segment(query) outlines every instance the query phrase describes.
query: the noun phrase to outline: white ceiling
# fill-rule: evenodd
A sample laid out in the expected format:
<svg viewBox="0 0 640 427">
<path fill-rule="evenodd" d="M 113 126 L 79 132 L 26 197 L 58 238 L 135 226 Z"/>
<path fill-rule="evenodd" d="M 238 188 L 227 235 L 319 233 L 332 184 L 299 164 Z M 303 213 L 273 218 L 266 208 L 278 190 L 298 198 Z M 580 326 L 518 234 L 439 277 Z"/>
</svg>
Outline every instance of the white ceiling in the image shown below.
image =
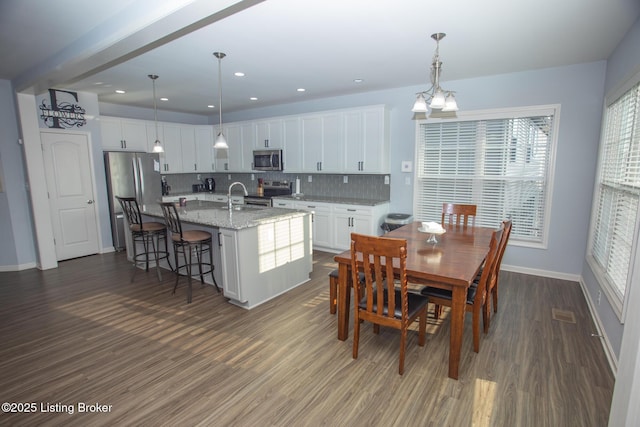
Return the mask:
<svg viewBox="0 0 640 427">
<path fill-rule="evenodd" d="M 168 97 L 170 101 L 157 103 L 160 109 L 206 115 L 213 114 L 206 104 L 218 104 L 218 65 L 212 53 L 220 50 L 228 55 L 223 61 L 223 111 L 227 112 L 350 93 L 417 85 L 428 87 L 428 71 L 436 44 L 429 36 L 436 32 L 448 33 L 440 45 L 444 88 L 455 90 L 454 80 L 580 63 L 607 59 L 640 14 L 639 0 L 450 0 L 441 2 L 410 0 L 115 0 L 104 2 L 80 0 L 1 0 L 0 11 L 0 78 L 13 80 L 15 89 L 38 94 L 50 87 L 97 93 L 101 102 L 147 107 L 153 106 L 151 82 L 147 74 L 158 74 L 157 97 Z M 237 70 L 247 74 L 242 78 L 232 76 Z M 128 91 L 123 95 L 114 94 L 115 88 Z M 464 94 L 458 93 L 458 100 L 463 106 Z M 364 79 L 364 83 L 353 83 L 356 78 Z"/>
</svg>

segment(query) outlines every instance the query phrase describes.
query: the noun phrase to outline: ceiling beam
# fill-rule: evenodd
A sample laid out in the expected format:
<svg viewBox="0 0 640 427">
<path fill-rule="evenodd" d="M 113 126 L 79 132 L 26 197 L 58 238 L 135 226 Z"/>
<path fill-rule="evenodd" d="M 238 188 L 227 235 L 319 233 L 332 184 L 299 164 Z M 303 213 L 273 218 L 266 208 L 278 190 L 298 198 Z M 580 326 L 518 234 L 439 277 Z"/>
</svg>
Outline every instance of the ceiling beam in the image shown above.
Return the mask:
<svg viewBox="0 0 640 427">
<path fill-rule="evenodd" d="M 159 0 L 132 2 L 131 6 L 91 31 L 83 37 L 56 54 L 24 73 L 13 81 L 14 91 L 37 95 L 44 92 L 48 89 L 81 80 L 94 74 L 112 67 L 222 19 L 260 3 L 266 0 L 191 0 L 175 8 L 176 1 L 169 0 L 163 9 Z"/>
</svg>

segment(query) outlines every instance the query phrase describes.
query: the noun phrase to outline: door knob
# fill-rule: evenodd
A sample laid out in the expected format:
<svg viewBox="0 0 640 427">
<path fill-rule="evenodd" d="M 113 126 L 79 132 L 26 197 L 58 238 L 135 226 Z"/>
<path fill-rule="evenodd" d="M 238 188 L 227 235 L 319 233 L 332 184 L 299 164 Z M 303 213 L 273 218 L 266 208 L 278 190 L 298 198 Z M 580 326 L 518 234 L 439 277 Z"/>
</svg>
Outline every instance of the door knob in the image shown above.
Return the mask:
<svg viewBox="0 0 640 427">
<path fill-rule="evenodd" d="M 88 199 L 87 204 L 92 204 L 95 202 L 93 200 L 89 200 Z"/>
</svg>

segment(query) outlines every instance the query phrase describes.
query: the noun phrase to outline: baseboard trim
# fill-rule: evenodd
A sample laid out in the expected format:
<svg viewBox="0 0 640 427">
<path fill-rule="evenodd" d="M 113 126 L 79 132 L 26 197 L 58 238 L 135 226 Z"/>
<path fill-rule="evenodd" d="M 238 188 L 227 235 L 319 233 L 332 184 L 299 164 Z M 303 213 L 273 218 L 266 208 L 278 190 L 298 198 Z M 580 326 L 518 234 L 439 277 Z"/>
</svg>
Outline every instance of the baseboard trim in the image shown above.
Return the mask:
<svg viewBox="0 0 640 427">
<path fill-rule="evenodd" d="M 513 266 L 501 264 L 501 270 L 525 274 L 544 277 L 552 278 L 577 282 L 581 282 L 581 275 L 558 272 L 538 269 L 530 268 L 519 266 Z"/>
<path fill-rule="evenodd" d="M 593 301 L 582 278 L 580 278 L 579 283 L 582 291 L 587 303 L 591 316 L 594 321 L 597 330 L 596 333 L 600 336 L 603 349 L 607 358 L 614 377 L 617 375 L 617 358 L 606 333 Z"/>
<path fill-rule="evenodd" d="M 35 262 L 31 262 L 29 263 L 28 263 L 17 265 L 0 266 L 0 272 L 20 271 L 35 268 L 37 266 Z"/>
</svg>

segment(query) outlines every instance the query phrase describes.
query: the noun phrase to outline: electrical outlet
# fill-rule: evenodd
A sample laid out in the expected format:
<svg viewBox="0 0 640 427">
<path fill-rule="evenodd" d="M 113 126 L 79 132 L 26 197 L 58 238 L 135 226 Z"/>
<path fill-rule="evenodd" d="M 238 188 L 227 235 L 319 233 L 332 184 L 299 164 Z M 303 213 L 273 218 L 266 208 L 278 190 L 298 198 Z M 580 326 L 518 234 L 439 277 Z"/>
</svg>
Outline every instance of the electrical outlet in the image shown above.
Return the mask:
<svg viewBox="0 0 640 427">
<path fill-rule="evenodd" d="M 255 174 L 252 173 L 251 176 L 251 181 L 254 181 L 255 179 Z"/>
<path fill-rule="evenodd" d="M 344 175 L 346 176 L 343 176 L 343 183 L 346 184 L 348 183 L 348 176 Z"/>
<path fill-rule="evenodd" d="M 597 305 L 600 305 L 601 300 L 602 292 L 603 291 L 599 290 L 597 296 Z"/>
<path fill-rule="evenodd" d="M 384 178 L 384 183 L 385 185 L 389 185 L 390 183 L 390 178 L 387 174 Z"/>
<path fill-rule="evenodd" d="M 228 180 L 231 180 L 231 174 L 228 174 Z"/>
<path fill-rule="evenodd" d="M 312 175 L 309 175 L 308 178 L 308 182 L 311 183 L 312 181 Z"/>
<path fill-rule="evenodd" d="M 199 174 L 197 174 L 197 180 L 201 180 L 201 175 Z"/>
</svg>

